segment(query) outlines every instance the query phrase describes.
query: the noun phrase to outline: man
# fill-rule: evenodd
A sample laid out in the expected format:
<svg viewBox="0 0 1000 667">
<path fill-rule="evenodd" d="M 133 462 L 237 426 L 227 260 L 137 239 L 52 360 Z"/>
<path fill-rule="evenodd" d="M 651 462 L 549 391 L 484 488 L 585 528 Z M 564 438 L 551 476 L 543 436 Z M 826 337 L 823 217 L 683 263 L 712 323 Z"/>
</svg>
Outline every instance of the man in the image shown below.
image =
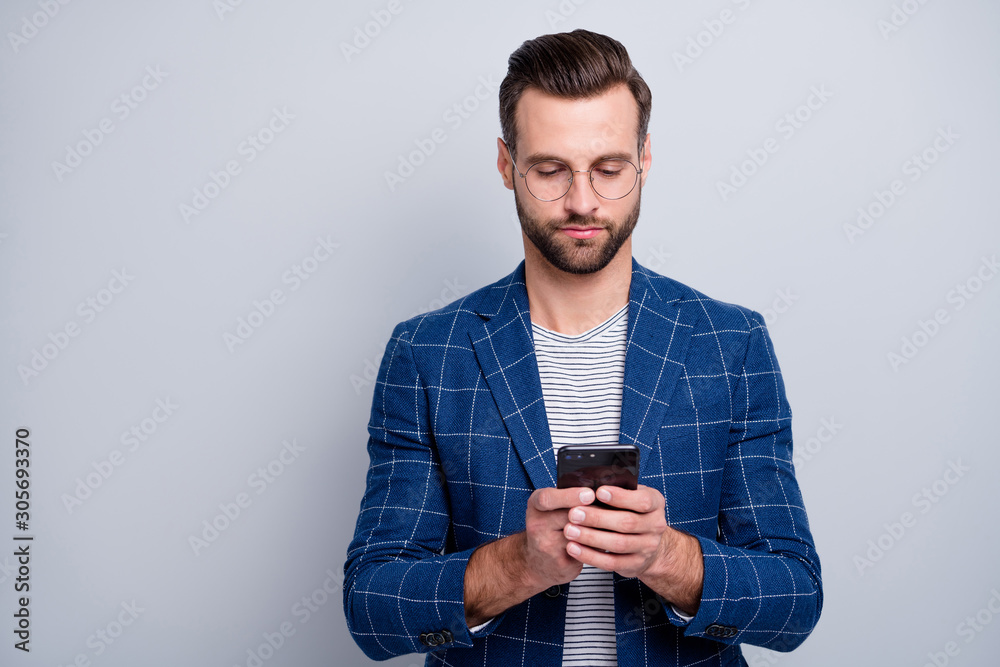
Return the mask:
<svg viewBox="0 0 1000 667">
<path fill-rule="evenodd" d="M 820 568 L 791 462 L 791 414 L 769 338 L 760 314 L 718 301 L 641 267 L 631 257 L 631 237 L 652 158 L 648 124 L 652 96 L 620 43 L 602 35 L 580 30 L 526 41 L 511 57 L 500 95 L 502 133 L 497 164 L 505 186 L 512 189 L 523 232 L 525 260 L 511 275 L 448 306 L 397 325 L 381 364 L 371 413 L 367 488 L 345 568 L 345 612 L 352 635 L 367 655 L 378 660 L 415 651 L 430 652 L 427 665 L 746 665 L 738 645 L 743 642 L 791 651 L 810 634 L 822 607 Z M 637 444 L 641 455 L 639 488 L 555 489 L 556 450 L 567 443 Z"/>
</svg>

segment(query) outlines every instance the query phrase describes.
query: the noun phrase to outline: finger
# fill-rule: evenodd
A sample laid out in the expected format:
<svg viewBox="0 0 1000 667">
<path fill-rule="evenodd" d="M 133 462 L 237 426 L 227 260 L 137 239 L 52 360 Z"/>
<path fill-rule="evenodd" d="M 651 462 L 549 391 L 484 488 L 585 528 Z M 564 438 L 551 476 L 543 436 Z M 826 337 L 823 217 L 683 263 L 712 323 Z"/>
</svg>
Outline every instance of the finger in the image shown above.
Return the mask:
<svg viewBox="0 0 1000 667">
<path fill-rule="evenodd" d="M 608 552 L 616 554 L 642 554 L 645 558 L 651 550 L 655 550 L 658 541 L 649 534 L 628 534 L 595 529 L 570 523 L 564 527 L 563 534 L 566 540 L 603 552 Z"/>
<path fill-rule="evenodd" d="M 602 502 L 614 507 L 644 514 L 664 509 L 665 501 L 661 493 L 656 489 L 640 484 L 636 490 L 631 490 L 613 486 L 602 486 L 597 489 L 596 498 Z"/>
<path fill-rule="evenodd" d="M 563 489 L 549 488 L 537 489 L 529 498 L 529 505 L 535 509 L 544 512 L 559 509 L 566 509 L 581 505 L 589 505 L 594 502 L 595 496 L 594 491 L 589 488 L 580 487 Z"/>
<path fill-rule="evenodd" d="M 553 532 L 558 533 L 561 540 L 563 529 L 568 522 L 568 510 L 564 509 L 544 511 L 533 510 L 530 506 L 526 515 L 526 529 L 530 534 L 540 536 Z"/>
<path fill-rule="evenodd" d="M 578 561 L 607 571 L 624 572 L 632 572 L 641 559 L 632 555 L 619 555 L 611 553 L 606 553 L 575 542 L 568 542 L 566 549 L 569 556 Z"/>
<path fill-rule="evenodd" d="M 584 507 L 578 506 L 569 510 L 567 517 L 570 522 L 579 526 L 587 526 L 607 531 L 630 534 L 647 533 L 662 533 L 666 525 L 665 519 L 662 512 L 644 514 L 616 509 L 608 509 L 590 506 Z"/>
</svg>

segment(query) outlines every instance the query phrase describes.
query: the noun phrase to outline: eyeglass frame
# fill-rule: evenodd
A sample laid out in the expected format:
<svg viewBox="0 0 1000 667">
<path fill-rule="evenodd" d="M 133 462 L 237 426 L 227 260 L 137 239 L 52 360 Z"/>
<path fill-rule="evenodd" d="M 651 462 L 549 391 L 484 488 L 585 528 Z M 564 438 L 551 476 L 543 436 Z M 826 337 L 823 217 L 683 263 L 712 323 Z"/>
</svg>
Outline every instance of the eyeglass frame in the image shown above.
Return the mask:
<svg viewBox="0 0 1000 667">
<path fill-rule="evenodd" d="M 522 173 L 516 165 L 516 160 L 510 147 L 505 145 L 511 158 L 511 164 L 518 175 L 525 183 L 525 188 L 536 200 L 547 203 L 560 200 L 570 192 L 575 178 L 574 173 L 587 173 L 591 187 L 597 196 L 607 201 L 618 201 L 630 195 L 635 188 L 639 181 L 644 169 L 635 165 L 631 160 L 620 158 L 600 158 L 587 170 L 572 170 L 569 165 L 561 160 L 547 159 L 533 163 Z M 594 186 L 592 172 L 595 167 L 605 161 L 618 160 L 629 163 L 636 171 L 635 180 L 630 190 L 622 196 L 615 198 L 610 198 L 600 194 Z M 569 182 L 565 193 L 554 199 L 541 199 L 531 191 L 526 182 L 526 174 L 535 166 L 546 162 L 553 162 L 564 165 L 570 173 Z M 641 142 L 638 146 L 639 159 L 640 165 L 643 160 L 644 146 Z"/>
</svg>

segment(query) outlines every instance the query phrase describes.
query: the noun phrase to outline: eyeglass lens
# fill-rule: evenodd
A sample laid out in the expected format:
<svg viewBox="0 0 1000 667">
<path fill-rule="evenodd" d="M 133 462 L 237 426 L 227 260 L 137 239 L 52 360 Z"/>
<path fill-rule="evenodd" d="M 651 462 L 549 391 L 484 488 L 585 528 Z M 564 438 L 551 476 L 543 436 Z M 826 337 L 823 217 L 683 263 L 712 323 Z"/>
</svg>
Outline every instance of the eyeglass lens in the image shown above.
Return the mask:
<svg viewBox="0 0 1000 667">
<path fill-rule="evenodd" d="M 590 171 L 590 179 L 596 193 L 605 199 L 619 199 L 628 195 L 634 187 L 637 179 L 637 169 L 629 161 L 617 159 L 608 159 L 594 165 Z M 532 195 L 541 200 L 548 201 L 559 199 L 569 191 L 574 174 L 566 164 L 554 160 L 533 164 L 525 175 L 526 187 Z"/>
</svg>

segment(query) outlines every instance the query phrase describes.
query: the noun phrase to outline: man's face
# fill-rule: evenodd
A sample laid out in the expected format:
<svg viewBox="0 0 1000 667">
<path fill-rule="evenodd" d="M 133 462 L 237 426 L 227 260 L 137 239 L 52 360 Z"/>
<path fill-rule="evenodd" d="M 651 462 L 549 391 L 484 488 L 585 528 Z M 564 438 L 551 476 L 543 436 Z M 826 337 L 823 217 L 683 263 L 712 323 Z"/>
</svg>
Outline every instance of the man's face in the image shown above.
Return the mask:
<svg viewBox="0 0 1000 667">
<path fill-rule="evenodd" d="M 574 170 L 586 171 L 603 158 L 614 157 L 627 159 L 644 170 L 634 190 L 622 199 L 608 200 L 596 194 L 586 173 L 575 173 L 571 189 L 562 198 L 549 202 L 538 201 L 526 188 L 524 180 L 512 169 L 505 146 L 500 141 L 498 164 L 506 185 L 514 190 L 515 202 L 523 233 L 533 247 L 549 264 L 562 271 L 577 274 L 593 273 L 604 269 L 629 241 L 639 216 L 641 187 L 650 163 L 648 137 L 643 152 L 644 164 L 640 164 L 639 148 L 636 141 L 637 105 L 627 87 L 619 86 L 598 97 L 580 100 L 569 100 L 548 95 L 529 87 L 518 102 L 517 113 L 518 141 L 513 155 L 522 174 L 534 163 L 543 160 L 560 160 Z"/>
</svg>

